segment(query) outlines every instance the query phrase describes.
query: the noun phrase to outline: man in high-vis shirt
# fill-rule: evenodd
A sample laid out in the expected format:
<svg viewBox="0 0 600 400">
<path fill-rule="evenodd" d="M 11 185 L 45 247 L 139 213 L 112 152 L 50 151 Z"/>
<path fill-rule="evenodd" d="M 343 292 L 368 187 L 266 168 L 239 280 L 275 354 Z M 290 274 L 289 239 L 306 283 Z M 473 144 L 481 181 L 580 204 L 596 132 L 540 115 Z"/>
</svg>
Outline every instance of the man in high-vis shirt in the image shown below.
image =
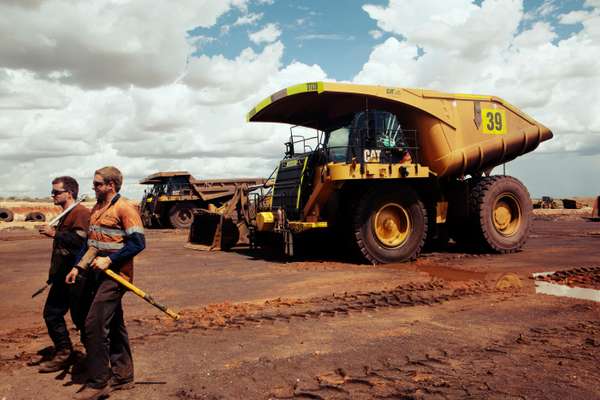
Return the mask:
<svg viewBox="0 0 600 400">
<path fill-rule="evenodd" d="M 134 374 L 133 363 L 127 332 L 124 321 L 121 300 L 126 289 L 101 271 L 109 268 L 132 282 L 133 276 L 133 258 L 146 247 L 142 222 L 137 209 L 118 194 L 123 180 L 121 172 L 116 167 L 108 166 L 95 171 L 93 186 L 98 203 L 92 209 L 88 234 L 87 247 L 95 247 L 98 251 L 98 256 L 89 264 L 94 270 L 96 286 L 94 298 L 85 322 L 88 380 L 85 386 L 75 394 L 75 399 L 95 400 L 107 396 L 111 391 L 133 387 Z M 80 270 L 88 266 L 77 264 L 66 277 L 67 283 L 73 283 Z"/>
</svg>

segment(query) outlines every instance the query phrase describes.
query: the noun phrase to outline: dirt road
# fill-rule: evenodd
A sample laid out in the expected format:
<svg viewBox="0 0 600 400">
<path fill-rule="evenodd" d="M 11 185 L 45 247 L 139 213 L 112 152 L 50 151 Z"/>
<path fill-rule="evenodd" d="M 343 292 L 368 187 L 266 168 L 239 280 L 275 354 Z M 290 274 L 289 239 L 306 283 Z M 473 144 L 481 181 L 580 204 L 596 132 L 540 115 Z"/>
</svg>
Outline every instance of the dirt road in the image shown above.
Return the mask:
<svg viewBox="0 0 600 400">
<path fill-rule="evenodd" d="M 532 235 L 523 252 L 507 255 L 474 255 L 458 251 L 426 254 L 416 263 L 372 267 L 339 262 L 267 260 L 250 252 L 208 253 L 184 249 L 185 232 L 149 231 L 147 249 L 136 261 L 136 284 L 181 313 L 182 320 L 174 323 L 131 294 L 126 295 L 125 311 L 134 353 L 137 386 L 130 391 L 112 393 L 114 399 L 394 399 L 480 398 L 485 399 L 599 399 L 600 391 L 600 302 L 594 301 L 600 290 L 600 223 L 549 218 L 535 220 Z M 25 362 L 50 343 L 40 316 L 45 296 L 29 297 L 44 281 L 49 259 L 50 242 L 26 231 L 0 232 L 0 399 L 66 399 L 74 393 L 85 376 L 71 373 L 40 374 Z M 535 293 L 559 289 L 560 297 Z M 588 290 L 576 293 L 565 284 Z M 554 274 L 531 275 L 562 270 Z"/>
</svg>

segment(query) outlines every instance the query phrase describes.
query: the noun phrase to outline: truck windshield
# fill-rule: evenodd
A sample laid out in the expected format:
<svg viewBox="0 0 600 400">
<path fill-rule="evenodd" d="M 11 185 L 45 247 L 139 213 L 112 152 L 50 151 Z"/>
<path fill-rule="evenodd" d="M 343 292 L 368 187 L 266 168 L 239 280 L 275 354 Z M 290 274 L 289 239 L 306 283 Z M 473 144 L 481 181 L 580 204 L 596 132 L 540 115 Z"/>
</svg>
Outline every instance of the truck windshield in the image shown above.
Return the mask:
<svg viewBox="0 0 600 400">
<path fill-rule="evenodd" d="M 165 185 L 163 184 L 155 184 L 152 189 L 151 192 L 153 195 L 158 196 L 165 193 Z"/>
<path fill-rule="evenodd" d="M 348 146 L 350 131 L 349 126 L 345 126 L 334 130 L 329 133 L 327 147 L 329 150 L 330 160 L 334 162 L 342 162 L 346 161 L 346 157 Z"/>
<path fill-rule="evenodd" d="M 348 149 L 350 149 L 351 158 L 361 153 L 363 148 L 376 149 L 394 149 L 403 148 L 407 146 L 405 135 L 396 115 L 390 112 L 378 110 L 369 110 L 354 113 L 345 118 L 342 123 L 335 126 L 327 132 L 327 141 L 326 146 L 329 153 L 329 160 L 335 162 L 346 162 L 348 155 Z"/>
<path fill-rule="evenodd" d="M 405 140 L 401 126 L 396 115 L 386 111 L 372 110 L 355 113 L 353 123 L 353 129 L 355 138 L 363 141 L 368 148 L 393 148 L 406 146 Z"/>
</svg>

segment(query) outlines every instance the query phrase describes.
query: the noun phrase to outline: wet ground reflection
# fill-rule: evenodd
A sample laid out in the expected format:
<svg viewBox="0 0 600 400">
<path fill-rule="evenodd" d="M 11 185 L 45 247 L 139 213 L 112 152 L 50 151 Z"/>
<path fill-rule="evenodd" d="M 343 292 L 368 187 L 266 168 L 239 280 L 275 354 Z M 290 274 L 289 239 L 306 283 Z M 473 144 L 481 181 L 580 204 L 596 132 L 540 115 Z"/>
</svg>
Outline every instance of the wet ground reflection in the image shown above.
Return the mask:
<svg viewBox="0 0 600 400">
<path fill-rule="evenodd" d="M 573 287 L 541 280 L 539 279 L 554 274 L 554 271 L 550 272 L 534 273 L 533 276 L 535 280 L 535 287 L 536 293 L 544 294 L 548 295 L 566 297 L 600 302 L 600 290 L 589 288 Z"/>
</svg>

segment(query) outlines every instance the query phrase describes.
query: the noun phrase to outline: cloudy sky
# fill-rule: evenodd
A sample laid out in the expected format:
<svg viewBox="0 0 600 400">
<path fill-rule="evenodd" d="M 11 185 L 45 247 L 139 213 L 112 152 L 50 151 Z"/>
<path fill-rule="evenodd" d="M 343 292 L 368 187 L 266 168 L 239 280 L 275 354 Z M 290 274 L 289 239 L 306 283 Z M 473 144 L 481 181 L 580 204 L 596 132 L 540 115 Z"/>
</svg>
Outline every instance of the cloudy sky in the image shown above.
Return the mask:
<svg viewBox="0 0 600 400">
<path fill-rule="evenodd" d="M 600 0 L 487 0 L 481 1 L 459 0 L 204 0 L 152 1 L 104 0 L 0 0 L 0 195 L 41 196 L 49 194 L 51 177 L 67 174 L 79 178 L 83 193 L 91 193 L 91 174 L 102 165 L 117 165 L 125 173 L 125 195 L 139 198 L 143 189 L 136 181 L 158 170 L 189 170 L 198 178 L 268 176 L 280 158 L 290 128 L 283 125 L 245 123 L 245 114 L 264 97 L 292 84 L 321 80 L 429 88 L 449 92 L 492 94 L 505 98 L 551 128 L 556 136 L 532 153 L 508 164 L 506 172 L 523 180 L 534 196 L 600 195 Z"/>
</svg>

